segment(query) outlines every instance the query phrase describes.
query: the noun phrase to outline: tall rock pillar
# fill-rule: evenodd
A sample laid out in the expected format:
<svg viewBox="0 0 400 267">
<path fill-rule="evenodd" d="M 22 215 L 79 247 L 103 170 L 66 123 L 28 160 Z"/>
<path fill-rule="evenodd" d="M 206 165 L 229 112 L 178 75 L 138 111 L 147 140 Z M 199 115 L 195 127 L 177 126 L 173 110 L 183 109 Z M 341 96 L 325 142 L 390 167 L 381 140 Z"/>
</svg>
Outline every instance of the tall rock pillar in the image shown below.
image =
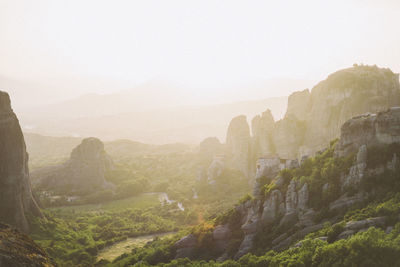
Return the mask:
<svg viewBox="0 0 400 267">
<path fill-rule="evenodd" d="M 10 224 L 26 232 L 29 232 L 29 224 L 26 216 L 27 212 L 37 216 L 42 216 L 41 212 L 32 196 L 28 165 L 28 156 L 22 131 L 17 118 L 11 107 L 9 95 L 5 92 L 0 91 L 0 221 Z"/>
</svg>

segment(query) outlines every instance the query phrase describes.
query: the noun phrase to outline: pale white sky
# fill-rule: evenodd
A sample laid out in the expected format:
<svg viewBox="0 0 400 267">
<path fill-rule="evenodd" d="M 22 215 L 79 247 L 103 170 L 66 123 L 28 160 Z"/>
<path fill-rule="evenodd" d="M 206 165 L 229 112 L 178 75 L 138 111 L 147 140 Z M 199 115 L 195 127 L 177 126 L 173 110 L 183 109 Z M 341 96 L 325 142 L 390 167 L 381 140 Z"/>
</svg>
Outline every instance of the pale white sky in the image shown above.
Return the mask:
<svg viewBox="0 0 400 267">
<path fill-rule="evenodd" d="M 81 78 L 86 91 L 101 92 L 117 90 L 154 79 L 164 79 L 198 92 L 202 87 L 201 94 L 229 93 L 226 88 L 261 82 L 273 78 L 287 78 L 317 81 L 325 78 L 328 74 L 356 63 L 375 64 L 400 72 L 400 0 L 351 0 L 319 1 L 297 0 L 290 1 L 212 0 L 191 1 L 187 0 L 138 0 L 0 0 L 0 75 L 24 81 L 33 81 L 43 84 L 50 81 L 64 84 L 58 90 L 75 87 Z M 101 88 L 97 85 L 101 79 L 114 81 L 120 85 Z M 272 95 L 279 95 L 275 88 L 265 88 Z"/>
</svg>

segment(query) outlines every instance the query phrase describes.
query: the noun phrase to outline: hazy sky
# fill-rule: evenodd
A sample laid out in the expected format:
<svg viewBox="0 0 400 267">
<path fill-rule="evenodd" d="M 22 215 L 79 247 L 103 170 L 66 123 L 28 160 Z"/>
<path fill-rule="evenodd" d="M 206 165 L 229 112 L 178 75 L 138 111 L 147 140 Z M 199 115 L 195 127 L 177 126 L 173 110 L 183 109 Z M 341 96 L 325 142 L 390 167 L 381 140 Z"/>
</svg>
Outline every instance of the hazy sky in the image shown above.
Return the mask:
<svg viewBox="0 0 400 267">
<path fill-rule="evenodd" d="M 400 72 L 400 1 L 394 0 L 365 1 L 361 0 L 309 1 L 305 0 L 283 1 L 265 1 L 203 0 L 199 1 L 151 0 L 134 1 L 130 0 L 0 0 L 0 75 L 43 84 L 50 81 L 63 83 L 62 91 L 70 84 L 71 88 L 84 81 L 85 90 L 102 92 L 116 90 L 155 79 L 167 80 L 197 91 L 202 87 L 201 94 L 213 94 L 218 87 L 221 93 L 229 93 L 226 88 L 260 82 L 273 78 L 288 78 L 317 81 L 326 77 L 329 73 L 356 63 L 375 64 Z M 98 87 L 99 80 L 116 81 L 116 86 Z M 280 95 L 274 88 L 265 88 L 272 95 Z"/>
</svg>

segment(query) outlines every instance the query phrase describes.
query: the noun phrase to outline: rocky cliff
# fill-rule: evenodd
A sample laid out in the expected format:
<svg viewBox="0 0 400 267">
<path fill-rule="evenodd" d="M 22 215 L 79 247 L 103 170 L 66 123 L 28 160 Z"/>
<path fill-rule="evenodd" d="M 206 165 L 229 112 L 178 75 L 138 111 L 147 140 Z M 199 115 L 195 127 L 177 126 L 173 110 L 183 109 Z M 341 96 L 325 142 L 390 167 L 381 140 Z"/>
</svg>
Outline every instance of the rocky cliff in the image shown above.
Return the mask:
<svg viewBox="0 0 400 267">
<path fill-rule="evenodd" d="M 395 74 L 389 69 L 382 69 L 375 66 L 355 66 L 355 67 L 339 71 L 330 75 L 326 80 L 321 82 L 312 89 L 311 94 L 309 117 L 306 117 L 307 123 L 307 128 L 303 145 L 313 152 L 315 152 L 326 146 L 330 140 L 339 137 L 341 127 L 343 123 L 352 117 L 366 113 L 375 113 L 391 107 L 400 105 L 400 95 L 399 74 Z"/>
<path fill-rule="evenodd" d="M 302 246 L 296 243 L 310 233 L 322 229 L 326 223 L 333 224 L 338 223 L 347 210 L 363 203 L 377 194 L 380 183 L 374 184 L 369 191 L 367 185 L 382 178 L 396 185 L 400 170 L 400 162 L 398 158 L 400 151 L 400 108 L 391 108 L 382 112 L 354 117 L 343 124 L 341 128 L 340 140 L 336 143 L 331 143 L 329 147 L 316 154 L 315 158 L 303 159 L 300 163 L 296 160 L 281 159 L 277 156 L 263 157 L 257 161 L 256 182 L 254 188 L 254 199 L 245 201 L 233 208 L 222 220 L 218 220 L 212 232 L 212 245 L 208 244 L 209 250 L 220 260 L 231 258 L 237 259 L 249 252 L 253 251 L 256 244 L 264 248 L 279 251 L 294 245 Z M 392 229 L 394 224 L 400 220 L 400 215 L 384 216 L 356 221 L 350 221 L 337 227 L 336 239 L 346 238 L 371 226 Z M 193 233 L 177 243 L 177 257 L 193 257 L 196 250 L 202 241 Z M 384 146 L 392 146 L 382 150 L 376 155 L 370 153 L 377 153 L 375 149 Z M 391 186 L 382 184 L 384 196 Z M 327 236 L 321 236 L 321 240 L 326 240 Z"/>
<path fill-rule="evenodd" d="M 30 179 L 28 167 L 28 156 L 22 132 L 17 118 L 11 107 L 9 95 L 7 93 L 0 91 L 0 220 L 17 227 L 24 231 L 29 231 L 29 224 L 26 215 L 31 214 L 38 216 L 42 215 L 32 195 Z"/>
<path fill-rule="evenodd" d="M 32 173 L 33 179 L 34 177 L 35 186 L 43 190 L 48 190 L 71 194 L 78 194 L 92 191 L 98 189 L 107 187 L 112 185 L 108 184 L 105 179 L 105 175 L 106 171 L 112 168 L 113 164 L 111 159 L 104 150 L 104 144 L 98 139 L 93 137 L 84 139 L 81 144 L 74 148 L 68 161 L 61 165 L 40 169 Z"/>
</svg>

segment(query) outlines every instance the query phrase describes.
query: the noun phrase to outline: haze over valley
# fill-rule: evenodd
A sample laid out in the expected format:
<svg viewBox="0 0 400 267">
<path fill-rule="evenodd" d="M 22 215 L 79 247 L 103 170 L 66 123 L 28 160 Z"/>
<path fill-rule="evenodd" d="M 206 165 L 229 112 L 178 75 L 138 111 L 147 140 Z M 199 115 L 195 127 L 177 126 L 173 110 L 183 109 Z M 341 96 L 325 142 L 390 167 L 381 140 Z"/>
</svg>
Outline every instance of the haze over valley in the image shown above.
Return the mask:
<svg viewBox="0 0 400 267">
<path fill-rule="evenodd" d="M 370 266 L 400 266 L 400 33 L 400 2 L 388 0 L 378 1 L 256 1 L 226 0 L 218 1 L 160 0 L 134 1 L 117 0 L 53 1 L 0 0 L 0 267 L 36 266 L 41 267 L 130 267 L 135 266 L 181 267 Z"/>
</svg>

